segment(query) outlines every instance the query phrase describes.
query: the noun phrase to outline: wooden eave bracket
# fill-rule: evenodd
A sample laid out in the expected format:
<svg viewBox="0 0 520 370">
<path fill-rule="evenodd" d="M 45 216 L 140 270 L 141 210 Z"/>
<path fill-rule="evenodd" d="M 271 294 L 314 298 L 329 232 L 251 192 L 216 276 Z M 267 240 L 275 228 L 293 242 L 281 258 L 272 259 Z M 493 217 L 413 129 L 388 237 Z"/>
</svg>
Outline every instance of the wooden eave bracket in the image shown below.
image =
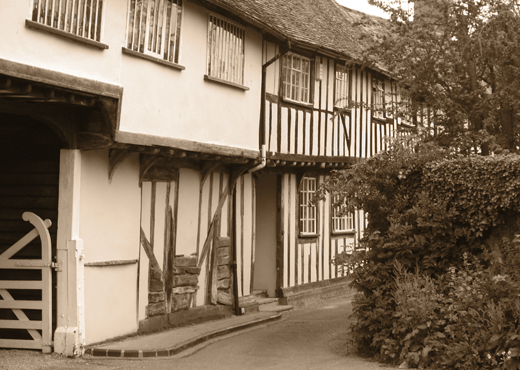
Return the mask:
<svg viewBox="0 0 520 370">
<path fill-rule="evenodd" d="M 142 183 L 143 179 L 147 172 L 161 157 L 156 155 L 145 154 L 141 154 L 140 157 L 140 172 L 139 183 Z"/>
<path fill-rule="evenodd" d="M 202 192 L 203 187 L 205 182 L 210 174 L 216 171 L 221 165 L 219 162 L 208 162 L 206 163 L 205 163 L 202 169 L 202 179 L 200 185 L 200 191 Z"/>
<path fill-rule="evenodd" d="M 125 159 L 132 154 L 132 152 L 128 150 L 122 149 L 110 149 L 109 156 L 109 181 L 111 181 L 115 172 L 115 171 L 121 162 Z"/>
</svg>

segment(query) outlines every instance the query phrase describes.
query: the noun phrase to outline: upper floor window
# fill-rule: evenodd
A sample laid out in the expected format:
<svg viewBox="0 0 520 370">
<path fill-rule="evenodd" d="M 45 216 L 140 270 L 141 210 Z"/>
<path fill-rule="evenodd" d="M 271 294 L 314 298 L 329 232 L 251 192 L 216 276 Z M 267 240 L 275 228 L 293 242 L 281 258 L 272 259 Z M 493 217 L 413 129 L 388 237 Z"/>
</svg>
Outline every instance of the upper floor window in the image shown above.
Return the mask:
<svg viewBox="0 0 520 370">
<path fill-rule="evenodd" d="M 244 84 L 245 46 L 245 29 L 239 25 L 223 19 L 212 14 L 209 15 L 207 58 L 207 74 L 212 77 L 216 78 L 240 85 Z"/>
<path fill-rule="evenodd" d="M 74 35 L 90 39 L 99 42 L 101 38 L 101 26 L 104 0 L 34 0 L 32 16 L 32 21 L 63 31 L 68 32 Z"/>
<path fill-rule="evenodd" d="M 289 53 L 283 56 L 282 68 L 283 68 L 282 74 L 283 78 L 283 97 L 297 102 L 306 103 L 310 103 L 310 72 L 311 64 L 310 59 L 295 54 Z"/>
<path fill-rule="evenodd" d="M 341 65 L 336 65 L 335 88 L 335 96 L 334 101 L 335 107 L 340 108 L 348 108 L 349 102 L 349 70 L 345 66 Z"/>
<path fill-rule="evenodd" d="M 179 58 L 179 48 L 182 5 L 182 0 L 130 0 L 130 5 L 128 23 L 127 45 L 128 49 L 159 58 L 170 62 L 177 63 Z"/>
<path fill-rule="evenodd" d="M 343 209 L 346 205 L 346 203 L 338 204 L 341 200 L 339 195 L 333 196 L 332 217 L 332 230 L 334 233 L 349 232 L 354 231 L 354 214 L 351 212 L 344 214 Z"/>
<path fill-rule="evenodd" d="M 373 118 L 384 119 L 384 103 L 385 105 L 384 96 L 384 81 L 380 79 L 373 77 L 372 80 L 372 106 Z"/>
<path fill-rule="evenodd" d="M 316 193 L 317 185 L 317 179 L 313 177 L 304 177 L 302 180 L 299 195 L 299 226 L 300 234 L 305 235 L 305 234 L 312 235 L 317 234 L 317 212 L 316 205 L 311 202 Z"/>
</svg>

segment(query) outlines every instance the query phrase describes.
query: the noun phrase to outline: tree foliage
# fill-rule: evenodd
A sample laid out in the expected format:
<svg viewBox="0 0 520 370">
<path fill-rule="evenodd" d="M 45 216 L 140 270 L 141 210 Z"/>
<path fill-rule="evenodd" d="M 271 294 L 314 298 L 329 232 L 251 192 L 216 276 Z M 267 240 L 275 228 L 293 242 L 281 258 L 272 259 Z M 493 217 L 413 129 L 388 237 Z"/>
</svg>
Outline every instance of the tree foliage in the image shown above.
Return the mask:
<svg viewBox="0 0 520 370">
<path fill-rule="evenodd" d="M 398 107 L 399 116 L 420 125 L 427 121 L 417 120 L 418 115 L 428 116 L 438 129 L 427 132 L 436 135 L 436 140 L 444 144 L 448 144 L 465 132 L 477 133 L 484 129 L 497 138 L 497 142 L 504 148 L 515 151 L 520 143 L 520 28 L 520 1 L 513 0 L 410 0 L 411 10 L 403 7 L 404 0 L 368 0 L 372 4 L 378 6 L 390 14 L 391 28 L 374 46 L 366 50 L 365 57 L 368 65 L 382 65 L 392 74 L 402 87 L 401 93 L 405 98 Z M 479 151 L 489 152 L 486 143 L 479 142 Z"/>
</svg>

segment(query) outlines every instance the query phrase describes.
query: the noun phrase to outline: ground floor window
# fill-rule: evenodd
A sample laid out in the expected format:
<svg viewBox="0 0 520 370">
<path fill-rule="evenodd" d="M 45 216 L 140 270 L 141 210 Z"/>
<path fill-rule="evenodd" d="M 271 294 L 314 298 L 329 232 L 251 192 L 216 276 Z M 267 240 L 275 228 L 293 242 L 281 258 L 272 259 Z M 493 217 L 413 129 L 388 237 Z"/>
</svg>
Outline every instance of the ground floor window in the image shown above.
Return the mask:
<svg viewBox="0 0 520 370">
<path fill-rule="evenodd" d="M 317 186 L 317 179 L 313 177 L 304 177 L 302 180 L 299 195 L 299 216 L 300 234 L 305 235 L 313 235 L 317 233 L 317 214 L 316 205 L 311 202 L 316 192 Z"/>
</svg>

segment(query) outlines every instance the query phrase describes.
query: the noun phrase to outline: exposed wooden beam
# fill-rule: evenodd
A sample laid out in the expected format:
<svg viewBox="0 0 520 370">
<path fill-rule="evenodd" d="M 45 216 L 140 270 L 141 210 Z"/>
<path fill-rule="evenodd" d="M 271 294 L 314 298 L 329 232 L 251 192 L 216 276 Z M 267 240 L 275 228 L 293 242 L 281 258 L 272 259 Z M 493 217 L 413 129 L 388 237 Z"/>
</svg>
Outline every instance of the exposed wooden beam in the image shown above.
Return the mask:
<svg viewBox="0 0 520 370">
<path fill-rule="evenodd" d="M 0 76 L 0 90 L 7 90 L 10 88 L 11 84 L 11 78 L 10 78 L 6 76 Z"/>
<path fill-rule="evenodd" d="M 173 138 L 146 134 L 120 131 L 115 134 L 115 141 L 123 143 L 148 146 L 159 146 L 175 148 L 186 151 L 217 155 L 219 156 L 240 157 L 252 159 L 257 159 L 260 155 L 259 150 L 252 150 L 208 143 L 198 142 L 190 140 Z"/>
<path fill-rule="evenodd" d="M 101 133 L 87 132 L 78 132 L 77 139 L 77 143 L 78 149 L 89 150 L 108 148 L 112 146 L 113 141 L 110 137 L 106 135 Z"/>
<path fill-rule="evenodd" d="M 109 153 L 109 180 L 111 181 L 115 172 L 116 169 L 122 161 L 132 154 L 133 153 L 128 150 L 114 149 L 111 149 Z"/>
</svg>

